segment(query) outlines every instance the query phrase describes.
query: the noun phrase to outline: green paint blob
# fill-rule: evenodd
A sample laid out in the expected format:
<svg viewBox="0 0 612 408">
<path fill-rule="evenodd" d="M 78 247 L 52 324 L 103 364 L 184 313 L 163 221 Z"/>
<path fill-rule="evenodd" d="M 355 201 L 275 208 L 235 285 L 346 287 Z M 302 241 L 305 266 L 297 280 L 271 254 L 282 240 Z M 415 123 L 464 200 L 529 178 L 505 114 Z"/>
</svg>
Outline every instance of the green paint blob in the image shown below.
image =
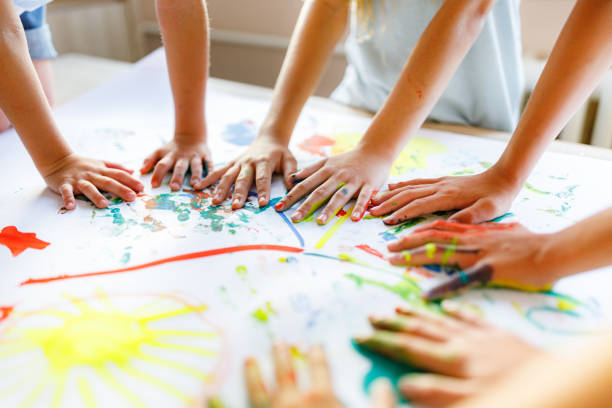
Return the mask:
<svg viewBox="0 0 612 408">
<path fill-rule="evenodd" d="M 393 285 L 382 282 L 369 279 L 351 273 L 344 276 L 354 281 L 358 287 L 365 285 L 369 285 L 376 286 L 396 294 L 412 305 L 418 307 L 422 307 L 437 311 L 440 310 L 436 303 L 428 303 L 420 297 L 421 291 L 420 287 L 411 281 L 403 278 L 397 283 Z"/>
<path fill-rule="evenodd" d="M 427 220 L 427 218 L 425 217 L 417 217 L 409 220 L 397 226 L 390 228 L 391 233 L 395 234 L 396 235 L 406 230 L 407 229 L 414 227 L 414 226 Z"/>
<path fill-rule="evenodd" d="M 551 193 L 551 192 L 540 190 L 536 188 L 532 185 L 529 183 L 525 183 L 524 187 L 528 190 L 534 193 L 542 195 L 550 195 Z"/>
<path fill-rule="evenodd" d="M 265 323 L 269 322 L 270 316 L 276 314 L 275 310 L 272 307 L 270 302 L 266 302 L 263 306 L 255 310 L 251 315 L 254 318 L 260 322 Z"/>
<path fill-rule="evenodd" d="M 248 273 L 247 269 L 246 267 L 241 265 L 236 267 L 236 272 L 242 279 L 246 281 Z"/>
</svg>

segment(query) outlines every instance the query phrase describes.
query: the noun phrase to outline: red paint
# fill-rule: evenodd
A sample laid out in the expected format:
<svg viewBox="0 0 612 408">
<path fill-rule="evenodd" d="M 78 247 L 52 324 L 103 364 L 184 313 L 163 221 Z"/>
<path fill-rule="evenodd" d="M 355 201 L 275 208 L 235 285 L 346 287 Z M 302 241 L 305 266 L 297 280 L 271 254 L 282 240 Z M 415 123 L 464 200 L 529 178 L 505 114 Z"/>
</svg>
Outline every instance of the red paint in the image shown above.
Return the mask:
<svg viewBox="0 0 612 408">
<path fill-rule="evenodd" d="M 336 216 L 341 217 L 347 214 L 345 210 L 344 209 L 340 209 L 336 214 Z"/>
<path fill-rule="evenodd" d="M 419 99 L 422 99 L 423 94 L 422 90 L 416 90 L 417 95 Z"/>
<path fill-rule="evenodd" d="M 147 263 L 113 270 L 93 272 L 73 275 L 62 275 L 53 277 L 36 279 L 30 279 L 21 283 L 20 286 L 42 283 L 46 283 L 55 281 L 88 277 L 105 275 L 135 271 L 164 264 L 225 254 L 238 252 L 260 250 L 271 250 L 295 253 L 302 253 L 303 249 L 289 246 L 271 245 L 245 245 L 243 246 L 237 246 L 221 248 L 185 254 L 161 259 Z"/>
<path fill-rule="evenodd" d="M 2 321 L 9 317 L 9 316 L 12 312 L 14 308 L 14 306 L 0 306 L 0 321 Z"/>
<path fill-rule="evenodd" d="M 353 218 L 354 221 L 360 221 L 365 215 L 366 211 L 372 207 L 374 205 L 373 202 L 374 197 L 378 194 L 378 190 L 373 190 L 368 202 L 364 208 L 363 208 L 361 213 L 357 218 Z"/>
<path fill-rule="evenodd" d="M 314 135 L 307 139 L 306 139 L 301 143 L 298 146 L 301 150 L 317 155 L 324 157 L 326 156 L 323 148 L 327 146 L 332 146 L 335 144 L 335 140 L 325 136 L 318 135 Z"/>
<path fill-rule="evenodd" d="M 478 225 L 451 222 L 443 220 L 438 220 L 414 230 L 415 233 L 433 230 L 448 232 L 454 232 L 460 234 L 470 234 L 495 230 L 508 230 L 516 227 L 518 223 L 486 223 Z"/>
<path fill-rule="evenodd" d="M 41 250 L 46 248 L 50 243 L 41 240 L 37 238 L 35 233 L 25 233 L 21 232 L 14 226 L 7 226 L 0 231 L 0 244 L 8 247 L 14 257 L 19 255 L 28 248 Z"/>
<path fill-rule="evenodd" d="M 380 252 L 373 248 L 365 244 L 361 244 L 363 245 L 357 245 L 356 248 L 360 249 L 372 255 L 379 257 L 379 258 L 384 259 L 384 256 Z"/>
</svg>

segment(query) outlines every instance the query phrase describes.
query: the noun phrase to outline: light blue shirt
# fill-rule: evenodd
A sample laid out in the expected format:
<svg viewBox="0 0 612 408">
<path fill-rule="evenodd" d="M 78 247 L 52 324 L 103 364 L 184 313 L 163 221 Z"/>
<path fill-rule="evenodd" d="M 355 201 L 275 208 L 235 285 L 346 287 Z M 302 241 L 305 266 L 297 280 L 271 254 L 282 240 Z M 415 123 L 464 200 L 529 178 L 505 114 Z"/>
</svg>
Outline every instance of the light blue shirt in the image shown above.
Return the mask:
<svg viewBox="0 0 612 408">
<path fill-rule="evenodd" d="M 520 31 L 519 0 L 500 0 L 487 17 L 481 32 L 429 116 L 429 120 L 470 125 L 512 132 L 518 120 L 523 87 L 523 73 Z M 442 4 L 442 0 L 374 0 L 375 31 L 369 38 L 360 40 L 363 31 L 352 18 L 350 33 L 345 44 L 348 65 L 343 80 L 331 97 L 340 102 L 372 111 L 379 110 L 394 86 L 406 61 L 421 35 Z"/>
<path fill-rule="evenodd" d="M 12 0 L 17 10 L 18 14 L 20 14 L 26 11 L 32 11 L 42 6 L 43 6 L 52 1 L 53 0 Z"/>
</svg>

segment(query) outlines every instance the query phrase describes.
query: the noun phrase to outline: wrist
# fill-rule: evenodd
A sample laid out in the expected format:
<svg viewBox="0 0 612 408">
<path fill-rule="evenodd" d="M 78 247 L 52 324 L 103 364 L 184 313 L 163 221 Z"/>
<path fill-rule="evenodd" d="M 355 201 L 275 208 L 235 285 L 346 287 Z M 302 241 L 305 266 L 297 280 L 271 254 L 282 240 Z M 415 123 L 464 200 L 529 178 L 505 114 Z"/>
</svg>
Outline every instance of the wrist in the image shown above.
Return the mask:
<svg viewBox="0 0 612 408">
<path fill-rule="evenodd" d="M 556 233 L 546 234 L 539 234 L 538 240 L 540 243 L 538 252 L 536 256 L 536 264 L 539 271 L 546 271 L 551 281 L 555 281 L 573 274 L 580 272 L 579 267 L 575 262 L 580 256 L 579 252 L 574 245 L 568 245 L 567 229 Z"/>
<path fill-rule="evenodd" d="M 500 157 L 500 160 L 488 169 L 487 172 L 491 173 L 497 178 L 501 179 L 509 188 L 516 192 L 520 191 L 524 184 L 526 180 L 527 175 L 523 174 L 520 170 L 514 166 L 510 165 L 506 165 Z"/>
<path fill-rule="evenodd" d="M 289 144 L 291 136 L 291 133 L 280 132 L 269 128 L 262 127 L 255 140 L 257 141 L 261 141 L 269 143 L 278 144 L 287 147 Z"/>
<path fill-rule="evenodd" d="M 65 166 L 66 162 L 75 155 L 69 148 L 68 150 L 60 153 L 55 154 L 51 157 L 47 158 L 43 164 L 36 163 L 37 168 L 42 177 L 45 178 L 52 174 L 56 172 L 61 168 Z"/>
</svg>

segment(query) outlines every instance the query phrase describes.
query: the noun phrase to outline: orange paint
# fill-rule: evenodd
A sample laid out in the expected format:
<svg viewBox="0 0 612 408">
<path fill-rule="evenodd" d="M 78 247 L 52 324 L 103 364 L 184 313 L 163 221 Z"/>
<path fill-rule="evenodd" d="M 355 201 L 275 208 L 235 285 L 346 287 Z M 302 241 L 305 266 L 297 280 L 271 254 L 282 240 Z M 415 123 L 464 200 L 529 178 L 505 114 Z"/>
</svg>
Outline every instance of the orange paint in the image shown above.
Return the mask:
<svg viewBox="0 0 612 408">
<path fill-rule="evenodd" d="M 363 250 L 363 251 L 380 258 L 384 260 L 384 256 L 380 252 L 366 244 L 361 244 L 363 245 L 357 245 L 356 248 Z"/>
<path fill-rule="evenodd" d="M 325 136 L 318 135 L 314 135 L 306 139 L 301 143 L 298 146 L 301 150 L 317 155 L 324 157 L 326 156 L 323 148 L 327 146 L 332 146 L 335 144 L 335 140 Z"/>
<path fill-rule="evenodd" d="M 4 320 L 9 317 L 9 316 L 12 312 L 14 308 L 14 306 L 0 306 L 0 322 Z"/>
<path fill-rule="evenodd" d="M 6 246 L 10 250 L 13 257 L 18 256 L 28 248 L 41 250 L 46 248 L 50 243 L 41 240 L 37 238 L 35 233 L 25 233 L 21 232 L 14 226 L 7 226 L 0 231 L 0 244 Z"/>
<path fill-rule="evenodd" d="M 113 274 L 119 273 L 130 272 L 152 267 L 164 264 L 225 254 L 238 252 L 260 250 L 271 250 L 295 253 L 301 253 L 304 249 L 294 247 L 275 245 L 246 245 L 242 246 L 237 246 L 221 248 L 185 254 L 161 259 L 147 263 L 128 267 L 105 271 L 93 272 L 71 275 L 62 275 L 53 277 L 36 279 L 30 279 L 21 283 L 20 286 L 35 284 L 52 282 L 54 281 L 72 279 Z"/>
</svg>

